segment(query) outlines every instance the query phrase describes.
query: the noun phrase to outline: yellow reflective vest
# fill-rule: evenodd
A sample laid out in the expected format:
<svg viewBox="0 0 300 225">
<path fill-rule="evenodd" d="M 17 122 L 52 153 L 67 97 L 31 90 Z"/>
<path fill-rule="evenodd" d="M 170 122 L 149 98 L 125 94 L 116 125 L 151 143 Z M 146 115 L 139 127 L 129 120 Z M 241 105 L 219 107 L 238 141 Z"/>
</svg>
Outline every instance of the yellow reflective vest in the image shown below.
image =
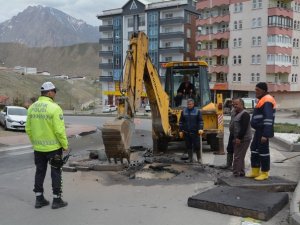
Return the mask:
<svg viewBox="0 0 300 225">
<path fill-rule="evenodd" d="M 63 112 L 59 105 L 54 102 L 51 98 L 44 96 L 40 96 L 38 100 L 30 106 L 28 110 L 25 130 L 32 144 L 35 151 L 44 152 L 50 152 L 61 148 L 66 149 L 68 148 L 68 142 L 65 129 L 65 125 L 63 117 Z"/>
</svg>

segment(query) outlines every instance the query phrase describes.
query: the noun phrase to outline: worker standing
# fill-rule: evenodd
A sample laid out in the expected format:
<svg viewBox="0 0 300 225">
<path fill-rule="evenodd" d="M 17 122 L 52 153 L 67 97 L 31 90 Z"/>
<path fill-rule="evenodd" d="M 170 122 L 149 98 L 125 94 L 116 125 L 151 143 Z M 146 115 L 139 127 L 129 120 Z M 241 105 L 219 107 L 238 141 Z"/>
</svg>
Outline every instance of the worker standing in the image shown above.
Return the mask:
<svg viewBox="0 0 300 225">
<path fill-rule="evenodd" d="M 261 82 L 256 85 L 255 91 L 258 102 L 254 110 L 251 121 L 251 127 L 256 130 L 250 147 L 251 151 L 251 173 L 246 175 L 247 177 L 252 178 L 256 180 L 265 180 L 269 178 L 270 162 L 269 139 L 274 136 L 274 124 L 276 108 L 276 104 L 275 100 L 268 92 L 268 88 L 266 82 Z"/>
<path fill-rule="evenodd" d="M 194 103 L 195 104 L 193 99 L 188 99 L 187 102 L 187 107 L 182 110 L 180 119 L 179 124 L 179 134 L 181 138 L 184 137 L 186 146 L 188 153 L 189 158 L 189 162 L 193 162 L 193 153 L 195 150 L 197 157 L 197 161 L 200 162 L 200 139 L 199 135 L 201 136 L 203 133 L 203 121 L 201 111 L 194 107 Z"/>
<path fill-rule="evenodd" d="M 241 98 L 237 98 L 233 100 L 233 105 L 235 113 L 230 124 L 230 133 L 233 137 L 233 151 L 234 149 L 233 156 L 233 175 L 236 177 L 241 177 L 245 176 L 245 165 L 244 161 L 246 153 L 251 141 L 252 137 L 250 121 L 250 116 L 248 112 L 244 109 L 244 102 Z"/>
<path fill-rule="evenodd" d="M 26 126 L 26 131 L 33 146 L 34 152 L 34 161 L 36 166 L 34 190 L 36 197 L 35 208 L 40 208 L 44 206 L 49 205 L 49 201 L 44 198 L 44 190 L 43 185 L 46 174 L 48 161 L 51 166 L 51 173 L 53 197 L 52 209 L 55 209 L 67 206 L 67 202 L 63 201 L 61 197 L 62 191 L 62 167 L 63 163 L 62 159 L 63 151 L 68 150 L 68 142 L 65 130 L 65 126 L 63 116 L 63 112 L 59 105 L 54 102 L 54 98 L 56 94 L 56 88 L 52 82 L 44 82 L 41 87 L 41 95 L 37 101 L 31 105 L 28 111 Z"/>
</svg>

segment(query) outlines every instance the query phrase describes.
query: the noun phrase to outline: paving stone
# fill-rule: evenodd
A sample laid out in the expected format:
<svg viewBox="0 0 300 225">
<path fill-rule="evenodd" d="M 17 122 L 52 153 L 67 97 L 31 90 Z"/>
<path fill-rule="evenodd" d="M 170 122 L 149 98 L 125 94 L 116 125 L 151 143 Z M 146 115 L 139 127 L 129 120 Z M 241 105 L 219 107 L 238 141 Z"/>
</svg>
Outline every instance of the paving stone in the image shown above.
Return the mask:
<svg viewBox="0 0 300 225">
<path fill-rule="evenodd" d="M 288 202 L 289 198 L 287 193 L 279 192 L 269 192 L 261 190 L 256 190 L 244 188 L 236 187 L 223 186 L 219 186 L 191 197 L 188 200 L 188 206 L 231 215 L 242 217 L 249 217 L 260 220 L 267 221 L 283 208 Z"/>
<path fill-rule="evenodd" d="M 297 185 L 297 182 L 292 181 L 285 179 L 281 177 L 274 176 L 270 176 L 269 179 L 262 181 L 256 181 L 255 179 L 251 179 L 244 177 L 238 177 L 238 178 L 231 176 L 233 177 L 224 177 L 218 178 L 217 183 L 217 184 L 222 185 L 227 185 L 233 187 L 240 187 L 247 188 L 256 189 L 274 192 L 294 192 L 295 189 Z"/>
<path fill-rule="evenodd" d="M 93 165 L 92 169 L 96 171 L 120 171 L 124 169 L 124 165 L 120 164 L 104 164 L 100 165 Z"/>
</svg>

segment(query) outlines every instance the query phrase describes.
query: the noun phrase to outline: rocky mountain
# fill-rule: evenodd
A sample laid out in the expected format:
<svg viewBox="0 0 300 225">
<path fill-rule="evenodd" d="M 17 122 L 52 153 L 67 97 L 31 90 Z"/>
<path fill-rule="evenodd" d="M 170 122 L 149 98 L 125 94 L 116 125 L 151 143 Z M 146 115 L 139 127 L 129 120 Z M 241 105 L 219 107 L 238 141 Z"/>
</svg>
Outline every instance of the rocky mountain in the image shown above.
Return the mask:
<svg viewBox="0 0 300 225">
<path fill-rule="evenodd" d="M 63 12 L 53 8 L 40 6 L 30 6 L 11 19 L 0 24 L 0 42 L 6 42 L 24 44 L 30 47 L 52 47 L 67 46 L 80 43 L 98 43 L 99 35 L 98 28 L 87 24 L 82 20 L 78 20 L 68 15 Z"/>
</svg>

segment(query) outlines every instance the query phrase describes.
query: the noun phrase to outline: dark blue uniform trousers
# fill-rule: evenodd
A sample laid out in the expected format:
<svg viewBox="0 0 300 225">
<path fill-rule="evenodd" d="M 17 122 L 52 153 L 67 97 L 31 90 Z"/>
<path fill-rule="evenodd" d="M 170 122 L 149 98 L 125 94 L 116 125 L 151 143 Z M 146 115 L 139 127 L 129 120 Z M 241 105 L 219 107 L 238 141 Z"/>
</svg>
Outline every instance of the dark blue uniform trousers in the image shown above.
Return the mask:
<svg viewBox="0 0 300 225">
<path fill-rule="evenodd" d="M 197 133 L 194 133 L 186 132 L 184 138 L 185 136 L 185 142 L 189 157 L 190 160 L 192 160 L 193 154 L 193 152 L 196 152 L 197 158 L 198 160 L 200 157 L 200 138 Z"/>
<path fill-rule="evenodd" d="M 269 138 L 265 143 L 261 143 L 262 131 L 258 130 L 256 130 L 250 147 L 251 151 L 251 167 L 254 168 L 261 168 L 261 171 L 264 172 L 268 172 L 270 169 L 270 159 L 269 142 Z"/>
</svg>

